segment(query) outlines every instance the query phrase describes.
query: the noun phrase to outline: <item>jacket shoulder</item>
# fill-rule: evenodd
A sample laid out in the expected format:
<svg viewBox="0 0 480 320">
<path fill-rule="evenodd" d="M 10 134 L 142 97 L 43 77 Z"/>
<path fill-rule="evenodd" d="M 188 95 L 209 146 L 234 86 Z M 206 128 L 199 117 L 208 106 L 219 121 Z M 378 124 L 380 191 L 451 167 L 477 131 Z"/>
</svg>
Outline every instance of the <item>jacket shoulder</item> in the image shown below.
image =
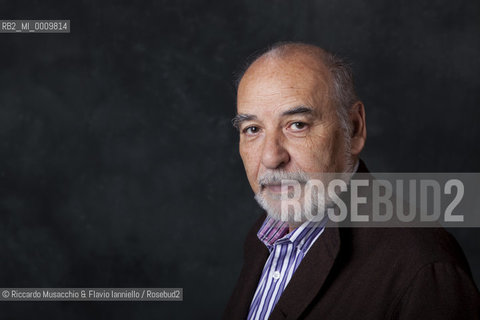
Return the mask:
<svg viewBox="0 0 480 320">
<path fill-rule="evenodd" d="M 415 266 L 419 268 L 426 264 L 438 262 L 445 262 L 452 263 L 464 268 L 469 272 L 468 264 L 461 248 L 453 236 L 442 228 L 372 228 L 369 230 L 358 230 L 358 237 L 367 239 L 364 241 L 358 239 L 360 244 L 363 242 L 376 249 L 378 253 L 393 260 L 400 264 L 407 265 L 411 268 Z"/>
</svg>

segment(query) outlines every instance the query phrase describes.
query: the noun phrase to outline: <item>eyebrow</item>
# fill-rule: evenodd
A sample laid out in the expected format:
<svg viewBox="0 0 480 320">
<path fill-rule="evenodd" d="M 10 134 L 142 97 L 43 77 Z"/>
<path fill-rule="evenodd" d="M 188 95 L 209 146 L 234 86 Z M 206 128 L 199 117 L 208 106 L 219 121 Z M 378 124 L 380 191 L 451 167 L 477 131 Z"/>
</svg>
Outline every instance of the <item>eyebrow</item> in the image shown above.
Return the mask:
<svg viewBox="0 0 480 320">
<path fill-rule="evenodd" d="M 303 106 L 298 106 L 288 110 L 282 113 L 282 116 L 286 116 L 291 115 L 300 114 L 304 113 L 313 114 L 314 110 L 310 107 L 305 106 L 301 105 Z"/>
<path fill-rule="evenodd" d="M 248 114 L 237 114 L 231 121 L 233 126 L 238 130 L 243 122 L 257 119 L 258 118 L 254 115 Z"/>
<path fill-rule="evenodd" d="M 280 115 L 283 116 L 287 116 L 299 114 L 306 114 L 313 115 L 314 111 L 311 107 L 309 107 L 301 105 L 302 106 L 297 106 L 285 111 Z M 248 121 L 257 119 L 257 116 L 250 114 L 237 114 L 231 121 L 233 126 L 237 129 L 239 129 L 242 123 Z"/>
</svg>

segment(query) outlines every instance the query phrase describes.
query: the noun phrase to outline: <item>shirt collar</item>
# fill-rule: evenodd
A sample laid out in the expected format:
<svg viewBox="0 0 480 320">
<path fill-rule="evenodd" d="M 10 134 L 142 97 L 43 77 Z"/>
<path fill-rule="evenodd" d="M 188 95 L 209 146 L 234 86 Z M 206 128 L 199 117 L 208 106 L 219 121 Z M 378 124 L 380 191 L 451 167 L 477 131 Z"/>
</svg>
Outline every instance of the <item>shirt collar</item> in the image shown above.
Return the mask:
<svg viewBox="0 0 480 320">
<path fill-rule="evenodd" d="M 267 246 L 267 248 L 272 246 L 278 240 L 282 238 L 289 233 L 289 228 L 288 223 L 277 220 L 267 216 L 263 224 L 257 233 L 257 237 Z"/>
<path fill-rule="evenodd" d="M 271 252 L 275 244 L 280 244 L 290 242 L 298 249 L 304 251 L 308 250 L 312 242 L 321 231 L 325 225 L 326 219 L 319 222 L 307 221 L 289 233 L 289 228 L 288 223 L 277 220 L 267 216 L 262 226 L 258 231 L 257 236 Z"/>
</svg>

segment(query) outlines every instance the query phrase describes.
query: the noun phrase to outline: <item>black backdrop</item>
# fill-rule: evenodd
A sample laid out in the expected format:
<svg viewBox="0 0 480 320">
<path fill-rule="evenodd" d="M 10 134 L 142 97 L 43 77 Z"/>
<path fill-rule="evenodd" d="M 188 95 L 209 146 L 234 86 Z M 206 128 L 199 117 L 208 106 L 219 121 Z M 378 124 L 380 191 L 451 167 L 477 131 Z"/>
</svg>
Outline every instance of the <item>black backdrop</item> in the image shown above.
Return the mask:
<svg viewBox="0 0 480 320">
<path fill-rule="evenodd" d="M 1 303 L 0 317 L 47 315 L 72 319 L 94 317 L 134 319 L 218 319 L 241 267 L 243 236 L 260 211 L 252 197 L 237 151 L 237 134 L 230 125 L 235 103 L 232 76 L 249 54 L 278 40 L 294 40 L 314 43 L 348 57 L 353 63 L 358 91 L 367 108 L 368 140 L 363 156 L 371 171 L 430 172 L 480 172 L 479 131 L 480 3 L 476 1 L 354 1 L 149 1 L 140 3 L 87 1 L 68 2 L 0 1 L 1 19 L 71 19 L 71 34 L 0 34 L 0 287 L 184 287 L 184 302 L 142 303 L 135 302 Z M 480 248 L 477 229 L 452 230 L 466 252 L 476 280 L 480 284 Z"/>
</svg>

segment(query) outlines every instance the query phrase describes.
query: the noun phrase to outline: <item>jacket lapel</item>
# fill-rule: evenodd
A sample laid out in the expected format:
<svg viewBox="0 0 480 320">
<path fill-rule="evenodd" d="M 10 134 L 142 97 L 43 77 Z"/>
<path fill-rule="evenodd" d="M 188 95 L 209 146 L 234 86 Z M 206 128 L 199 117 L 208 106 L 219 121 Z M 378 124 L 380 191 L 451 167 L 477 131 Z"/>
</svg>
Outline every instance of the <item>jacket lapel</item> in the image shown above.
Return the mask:
<svg viewBox="0 0 480 320">
<path fill-rule="evenodd" d="M 339 229 L 334 226 L 329 226 L 324 231 L 312 246 L 294 274 L 271 314 L 270 319 L 298 319 L 319 293 L 332 268 L 340 248 L 340 242 Z"/>
<path fill-rule="evenodd" d="M 340 232 L 338 227 L 333 224 L 327 225 L 326 228 L 309 250 L 292 277 L 290 281 L 271 314 L 269 319 L 298 319 L 319 293 L 327 278 L 335 262 L 340 250 Z M 364 173 L 369 172 L 364 162 L 359 159 L 359 166 L 357 170 L 358 173 Z"/>
</svg>

